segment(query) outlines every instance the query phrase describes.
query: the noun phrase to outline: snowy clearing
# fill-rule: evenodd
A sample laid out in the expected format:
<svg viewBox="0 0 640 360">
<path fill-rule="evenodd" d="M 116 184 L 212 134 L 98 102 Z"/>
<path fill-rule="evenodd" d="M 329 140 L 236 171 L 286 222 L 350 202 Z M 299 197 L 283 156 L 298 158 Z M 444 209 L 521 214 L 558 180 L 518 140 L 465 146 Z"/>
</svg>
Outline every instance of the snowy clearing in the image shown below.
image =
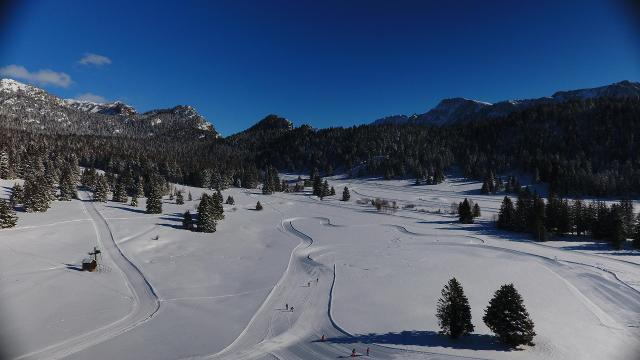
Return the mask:
<svg viewBox="0 0 640 360">
<path fill-rule="evenodd" d="M 194 212 L 201 189 L 185 187 L 195 199 L 179 206 L 165 198 L 161 215 L 144 214 L 144 198 L 137 207 L 109 202 L 104 204 L 88 201 L 90 195 L 81 191 L 81 200 L 55 203 L 45 214 L 19 213 L 20 221 L 15 229 L 0 230 L 0 293 L 2 332 L 12 358 L 175 359 L 187 358 L 244 359 L 332 359 L 349 356 L 353 348 L 362 355 L 369 346 L 372 359 L 631 359 L 640 349 L 640 253 L 636 251 L 617 252 L 582 238 L 536 244 L 523 235 L 497 231 L 488 224 L 500 206 L 502 196 L 479 195 L 479 183 L 454 178 L 433 186 L 412 186 L 409 181 L 355 180 L 329 179 L 339 195 L 320 200 L 306 193 L 262 195 L 257 190 L 231 189 L 222 192 L 235 198 L 235 206 L 225 205 L 225 218 L 212 235 L 181 230 L 181 214 L 187 210 Z M 481 319 L 492 293 L 504 283 L 515 283 L 535 324 L 535 346 L 513 351 L 499 345 Z M 453 276 L 460 280 L 471 304 L 475 333 L 456 342 L 437 334 L 436 303 L 443 285 Z M 470 197 L 481 206 L 483 215 L 479 225 L 460 226 L 448 212 L 451 202 Z M 94 273 L 78 271 L 81 260 L 95 245 L 104 250 L 101 271 Z M 377 213 L 373 207 L 357 203 L 357 199 L 377 197 L 398 201 L 400 209 L 392 214 Z M 351 202 L 337 200 L 344 185 L 351 189 Z M 265 206 L 263 211 L 253 210 L 258 200 Z M 5 196 L 11 181 L 3 181 Z"/>
</svg>

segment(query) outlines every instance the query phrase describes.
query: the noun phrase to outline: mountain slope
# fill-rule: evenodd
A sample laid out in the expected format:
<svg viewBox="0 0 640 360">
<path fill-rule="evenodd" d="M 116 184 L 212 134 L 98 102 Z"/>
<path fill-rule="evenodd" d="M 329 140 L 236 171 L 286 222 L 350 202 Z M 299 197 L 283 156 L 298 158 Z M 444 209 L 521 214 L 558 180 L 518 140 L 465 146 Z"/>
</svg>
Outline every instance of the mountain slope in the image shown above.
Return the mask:
<svg viewBox="0 0 640 360">
<path fill-rule="evenodd" d="M 139 115 L 135 109 L 121 102 L 105 103 L 98 103 L 73 100 L 63 100 L 39 88 L 9 79 L 1 79 L 0 84 L 0 127 L 54 134 L 94 135 L 109 136 L 124 136 L 136 138 L 143 138 L 153 136 L 203 138 L 215 138 L 219 136 L 211 124 L 202 117 L 191 106 L 179 106 L 169 109 L 153 110 Z"/>
<path fill-rule="evenodd" d="M 627 81 L 620 82 L 600 87 L 556 92 L 552 96 L 533 99 L 513 100 L 500 101 L 494 104 L 462 98 L 443 99 L 437 106 L 426 113 L 412 116 L 396 115 L 376 120 L 372 124 L 376 125 L 389 124 L 403 124 L 410 123 L 422 125 L 434 125 L 438 126 L 449 125 L 465 121 L 505 116 L 513 112 L 527 109 L 536 106 L 548 104 L 557 104 L 572 101 L 599 98 L 625 98 L 640 99 L 640 83 Z"/>
</svg>

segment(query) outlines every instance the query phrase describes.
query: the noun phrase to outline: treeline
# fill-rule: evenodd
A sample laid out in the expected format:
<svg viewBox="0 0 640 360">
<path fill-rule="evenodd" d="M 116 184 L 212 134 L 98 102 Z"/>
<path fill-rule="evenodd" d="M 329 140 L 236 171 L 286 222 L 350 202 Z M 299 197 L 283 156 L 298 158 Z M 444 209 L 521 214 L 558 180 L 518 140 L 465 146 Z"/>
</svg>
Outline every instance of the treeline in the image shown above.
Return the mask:
<svg viewBox="0 0 640 360">
<path fill-rule="evenodd" d="M 324 177 L 341 171 L 353 176 L 378 175 L 387 178 L 415 178 L 417 184 L 432 184 L 442 181 L 446 170 L 458 165 L 467 177 L 482 179 L 496 178 L 493 174 L 520 171 L 532 174 L 535 179 L 549 183 L 552 192 L 565 195 L 624 196 L 638 195 L 640 187 L 640 142 L 634 140 L 640 135 L 640 100 L 604 98 L 538 106 L 503 117 L 443 127 L 416 125 L 364 125 L 345 128 L 314 129 L 308 126 L 293 127 L 284 119 L 271 115 L 250 129 L 226 138 L 204 138 L 175 134 L 150 138 L 135 138 L 124 136 L 92 136 L 41 134 L 6 128 L 0 140 L 0 150 L 7 155 L 12 177 L 22 177 L 20 168 L 34 147 L 43 148 L 49 153 L 75 154 L 80 166 L 96 168 L 118 174 L 129 171 L 136 177 L 148 178 L 153 172 L 172 182 L 217 189 L 232 185 L 253 188 L 263 181 L 269 166 L 281 171 L 307 172 L 316 167 Z M 487 181 L 486 192 L 493 192 Z M 505 189 L 517 185 L 506 183 Z"/>
<path fill-rule="evenodd" d="M 561 235 L 568 234 L 589 235 L 595 239 L 605 240 L 610 242 L 615 249 L 623 249 L 626 239 L 633 238 L 633 245 L 640 249 L 640 214 L 636 217 L 633 211 L 633 204 L 631 200 L 623 200 L 609 206 L 605 202 L 594 200 L 587 203 L 581 200 L 560 199 L 557 195 L 551 193 L 547 202 L 537 194 L 526 188 L 519 193 L 515 205 L 508 195 L 504 197 L 498 216 L 496 224 L 498 228 L 511 231 L 531 233 L 537 241 L 545 241 L 550 233 Z"/>
</svg>

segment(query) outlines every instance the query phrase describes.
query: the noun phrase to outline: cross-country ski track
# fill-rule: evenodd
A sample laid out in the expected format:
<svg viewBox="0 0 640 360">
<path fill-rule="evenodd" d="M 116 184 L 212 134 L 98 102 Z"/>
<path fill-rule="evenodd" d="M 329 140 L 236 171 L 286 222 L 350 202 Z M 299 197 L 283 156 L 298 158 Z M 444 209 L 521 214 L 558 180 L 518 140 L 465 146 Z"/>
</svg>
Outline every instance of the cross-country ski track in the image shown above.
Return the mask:
<svg viewBox="0 0 640 360">
<path fill-rule="evenodd" d="M 155 292 L 138 267 L 125 256 L 118 246 L 108 223 L 96 208 L 88 193 L 83 192 L 82 204 L 93 225 L 96 236 L 97 244 L 102 250 L 104 255 L 108 256 L 120 273 L 130 291 L 132 300 L 132 308 L 127 316 L 119 320 L 81 335 L 47 347 L 37 351 L 20 356 L 16 359 L 59 359 L 87 348 L 123 333 L 148 320 L 158 311 L 160 303 Z"/>
</svg>

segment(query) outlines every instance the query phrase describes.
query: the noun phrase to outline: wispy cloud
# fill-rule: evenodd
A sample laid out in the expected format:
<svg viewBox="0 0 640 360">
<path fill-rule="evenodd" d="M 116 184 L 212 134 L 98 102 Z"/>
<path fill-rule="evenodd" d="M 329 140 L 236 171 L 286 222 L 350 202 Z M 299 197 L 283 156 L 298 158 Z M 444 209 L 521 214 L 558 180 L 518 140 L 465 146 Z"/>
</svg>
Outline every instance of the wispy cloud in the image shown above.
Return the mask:
<svg viewBox="0 0 640 360">
<path fill-rule="evenodd" d="M 74 98 L 75 100 L 92 102 L 99 103 L 106 103 L 107 99 L 102 96 L 88 92 L 88 93 L 79 94 Z"/>
<path fill-rule="evenodd" d="M 16 79 L 26 80 L 41 85 L 51 85 L 66 88 L 72 83 L 72 79 L 68 74 L 61 72 L 57 72 L 48 69 L 44 69 L 31 72 L 23 66 L 13 64 L 0 68 L 0 75 Z"/>
<path fill-rule="evenodd" d="M 107 65 L 111 64 L 111 59 L 105 56 L 91 53 L 86 53 L 78 62 L 79 64 L 86 65 L 100 66 Z"/>
</svg>

